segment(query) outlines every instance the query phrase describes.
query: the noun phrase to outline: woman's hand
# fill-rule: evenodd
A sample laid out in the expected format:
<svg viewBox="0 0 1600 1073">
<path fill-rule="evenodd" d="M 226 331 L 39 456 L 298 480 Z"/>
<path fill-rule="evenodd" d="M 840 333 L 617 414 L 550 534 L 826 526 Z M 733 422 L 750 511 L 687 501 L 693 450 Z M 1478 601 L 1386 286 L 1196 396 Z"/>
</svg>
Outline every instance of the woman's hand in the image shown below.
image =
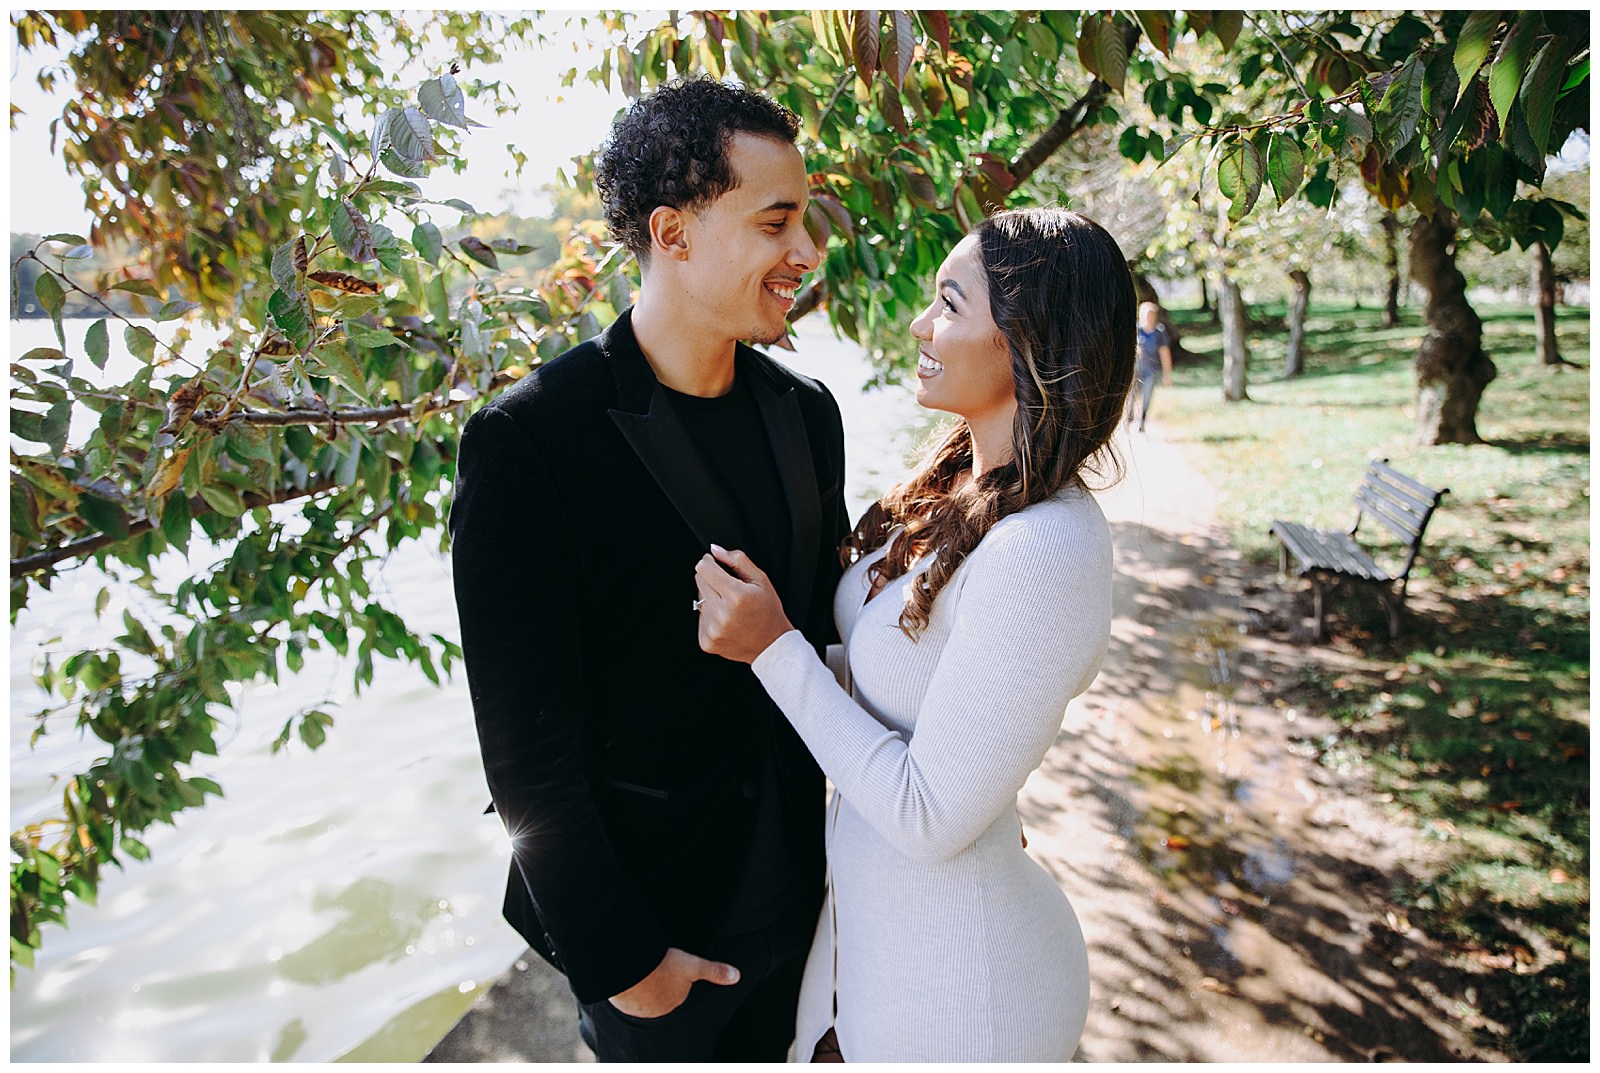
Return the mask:
<svg viewBox="0 0 1600 1073">
<path fill-rule="evenodd" d="M 695 569 L 697 590 L 700 598 L 698 640 L 704 651 L 747 664 L 751 663 L 776 639 L 794 628 L 787 618 L 780 599 L 768 577 L 742 551 L 728 551 L 713 543 L 711 552 L 698 562 Z"/>
</svg>

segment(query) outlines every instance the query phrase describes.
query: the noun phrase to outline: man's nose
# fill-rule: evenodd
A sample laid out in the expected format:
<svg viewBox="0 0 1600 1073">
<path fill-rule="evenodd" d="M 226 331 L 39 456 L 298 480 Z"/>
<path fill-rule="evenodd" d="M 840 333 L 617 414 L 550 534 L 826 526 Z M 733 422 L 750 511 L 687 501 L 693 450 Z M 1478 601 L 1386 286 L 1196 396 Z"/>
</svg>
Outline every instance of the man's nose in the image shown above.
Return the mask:
<svg viewBox="0 0 1600 1073">
<path fill-rule="evenodd" d="M 789 261 L 802 271 L 808 272 L 814 270 L 820 262 L 820 251 L 804 227 L 801 226 L 795 229 L 798 233 L 798 241 L 789 254 Z"/>
</svg>

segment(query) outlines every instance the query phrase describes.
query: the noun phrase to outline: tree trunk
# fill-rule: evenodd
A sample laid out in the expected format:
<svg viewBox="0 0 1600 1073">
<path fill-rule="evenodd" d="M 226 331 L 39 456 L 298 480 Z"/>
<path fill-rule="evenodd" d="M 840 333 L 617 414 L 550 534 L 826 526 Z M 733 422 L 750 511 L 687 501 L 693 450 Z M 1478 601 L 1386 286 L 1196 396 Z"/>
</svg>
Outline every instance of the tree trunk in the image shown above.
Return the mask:
<svg viewBox="0 0 1600 1073">
<path fill-rule="evenodd" d="M 1200 312 L 1214 314 L 1210 298 L 1207 278 L 1204 272 L 1200 272 L 1199 279 L 1201 299 Z"/>
<path fill-rule="evenodd" d="M 1383 322 L 1385 327 L 1394 327 L 1398 324 L 1399 308 L 1399 296 L 1401 285 L 1398 250 L 1398 241 L 1399 223 L 1394 213 L 1390 211 L 1383 214 L 1382 225 L 1385 233 L 1384 252 L 1384 261 L 1388 276 Z"/>
<path fill-rule="evenodd" d="M 1431 217 L 1421 217 L 1411 230 L 1409 248 L 1411 275 L 1429 293 L 1425 311 L 1428 331 L 1413 362 L 1417 384 L 1416 441 L 1421 444 L 1482 443 L 1474 422 L 1483 391 L 1496 375 L 1496 367 L 1482 347 L 1482 322 L 1465 298 L 1465 279 L 1455 266 L 1456 217 L 1442 207 Z"/>
<path fill-rule="evenodd" d="M 1541 365 L 1549 369 L 1559 369 L 1564 365 L 1557 346 L 1555 314 L 1556 291 L 1549 247 L 1540 240 L 1534 244 L 1534 283 L 1537 296 L 1536 310 L 1537 320 L 1537 349 Z"/>
<path fill-rule="evenodd" d="M 1229 402 L 1248 400 L 1246 389 L 1248 358 L 1247 329 L 1248 313 L 1236 282 L 1224 272 L 1220 274 L 1219 302 L 1223 332 L 1224 367 L 1223 372 L 1224 401 Z"/>
<path fill-rule="evenodd" d="M 1303 268 L 1295 268 L 1290 274 L 1293 290 L 1288 319 L 1288 339 L 1284 377 L 1289 378 L 1300 375 L 1303 370 L 1303 348 L 1305 333 L 1305 325 L 1311 290 L 1311 282 L 1308 273 Z"/>
</svg>

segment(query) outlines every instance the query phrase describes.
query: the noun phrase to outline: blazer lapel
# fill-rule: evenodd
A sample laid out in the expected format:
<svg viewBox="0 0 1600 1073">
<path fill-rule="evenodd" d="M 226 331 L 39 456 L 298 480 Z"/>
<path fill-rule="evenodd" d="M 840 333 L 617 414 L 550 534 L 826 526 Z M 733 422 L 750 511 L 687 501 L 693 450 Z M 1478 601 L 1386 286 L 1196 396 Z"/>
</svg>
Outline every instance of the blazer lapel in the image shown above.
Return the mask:
<svg viewBox="0 0 1600 1073">
<path fill-rule="evenodd" d="M 742 375 L 747 376 L 762 414 L 788 504 L 792 528 L 790 545 L 791 553 L 785 602 L 793 615 L 804 615 L 810 606 L 817 562 L 817 544 L 821 535 L 821 508 L 812 451 L 793 385 L 774 382 L 762 366 L 760 357 L 751 351 L 740 354 Z"/>
<path fill-rule="evenodd" d="M 702 546 L 717 543 L 730 548 L 749 544 L 737 515 L 723 497 L 720 484 L 710 472 L 638 346 L 631 329 L 631 309 L 623 313 L 597 341 L 607 356 L 617 383 L 619 406 L 608 411 L 611 419 Z"/>
</svg>

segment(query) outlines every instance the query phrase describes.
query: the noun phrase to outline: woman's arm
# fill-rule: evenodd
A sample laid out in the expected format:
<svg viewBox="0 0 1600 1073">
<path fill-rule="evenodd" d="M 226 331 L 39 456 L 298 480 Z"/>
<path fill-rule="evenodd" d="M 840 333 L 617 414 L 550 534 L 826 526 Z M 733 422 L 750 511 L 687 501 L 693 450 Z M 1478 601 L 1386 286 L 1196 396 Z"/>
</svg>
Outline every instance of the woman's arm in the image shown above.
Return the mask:
<svg viewBox="0 0 1600 1073">
<path fill-rule="evenodd" d="M 759 652 L 751 666 L 840 792 L 894 846 L 909 857 L 928 862 L 948 859 L 969 845 L 1002 814 L 1053 743 L 1068 701 L 1090 683 L 1103 655 L 1109 633 L 1111 556 L 1106 524 L 1090 500 L 1089 510 L 1039 512 L 1003 521 L 972 554 L 938 600 L 954 600 L 954 624 L 931 677 L 910 740 L 884 726 L 846 694 L 797 631 L 782 634 Z"/>
</svg>

